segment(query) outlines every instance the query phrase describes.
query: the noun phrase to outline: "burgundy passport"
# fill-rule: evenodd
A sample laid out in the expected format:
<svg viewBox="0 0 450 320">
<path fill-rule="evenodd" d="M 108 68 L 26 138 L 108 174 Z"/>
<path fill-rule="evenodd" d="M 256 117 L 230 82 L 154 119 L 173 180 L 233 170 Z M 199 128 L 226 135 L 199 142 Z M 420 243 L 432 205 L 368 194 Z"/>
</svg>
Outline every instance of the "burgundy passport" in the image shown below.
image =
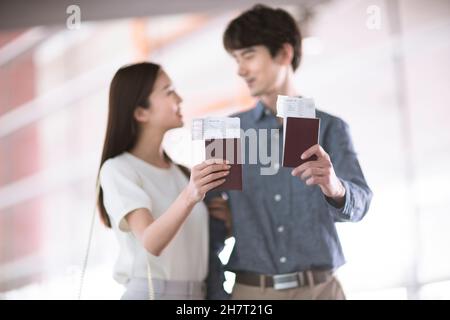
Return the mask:
<svg viewBox="0 0 450 320">
<path fill-rule="evenodd" d="M 205 149 L 206 159 L 214 158 L 218 158 L 230 161 L 230 166 L 231 166 L 229 175 L 225 177 L 225 182 L 212 190 L 218 191 L 229 190 L 242 190 L 242 170 L 241 151 L 240 138 L 235 138 L 233 139 L 205 139 Z"/>
<path fill-rule="evenodd" d="M 316 118 L 305 118 L 287 117 L 285 122 L 284 131 L 284 140 L 283 163 L 283 167 L 296 167 L 308 161 L 317 160 L 317 156 L 315 155 L 303 160 L 301 158 L 302 153 L 314 145 L 319 143 L 319 137 L 320 119 Z"/>
</svg>

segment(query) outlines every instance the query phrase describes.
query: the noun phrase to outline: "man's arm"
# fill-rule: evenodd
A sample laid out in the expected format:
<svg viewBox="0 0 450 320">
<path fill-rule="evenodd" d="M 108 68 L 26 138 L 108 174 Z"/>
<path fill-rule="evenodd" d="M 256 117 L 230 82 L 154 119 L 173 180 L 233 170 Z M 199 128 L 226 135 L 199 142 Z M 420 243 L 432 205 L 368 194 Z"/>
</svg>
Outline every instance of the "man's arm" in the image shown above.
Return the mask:
<svg viewBox="0 0 450 320">
<path fill-rule="evenodd" d="M 337 119 L 332 121 L 324 138 L 324 146 L 327 151 L 318 144 L 305 151 L 301 158 L 305 159 L 314 154 L 319 158 L 315 161 L 310 161 L 301 165 L 293 170 L 292 174 L 299 177 L 306 182 L 307 185 L 318 185 L 321 189 L 327 202 L 329 208 L 336 221 L 350 221 L 355 222 L 361 220 L 367 212 L 372 198 L 372 193 L 366 182 L 357 158 L 350 135 L 348 125 L 342 120 Z"/>
</svg>

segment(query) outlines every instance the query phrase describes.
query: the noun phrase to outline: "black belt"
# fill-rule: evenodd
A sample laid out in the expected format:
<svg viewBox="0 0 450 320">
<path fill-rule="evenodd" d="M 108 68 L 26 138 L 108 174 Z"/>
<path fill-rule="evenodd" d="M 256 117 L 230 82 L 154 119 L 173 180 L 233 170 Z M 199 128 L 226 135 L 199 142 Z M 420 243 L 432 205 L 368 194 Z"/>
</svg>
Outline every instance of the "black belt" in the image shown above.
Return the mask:
<svg viewBox="0 0 450 320">
<path fill-rule="evenodd" d="M 307 286 L 313 286 L 325 282 L 330 279 L 333 275 L 332 271 L 316 271 L 311 270 L 307 271 L 297 272 L 292 273 L 275 275 L 266 275 L 250 272 L 237 272 L 235 281 L 238 283 L 251 286 L 266 287 L 270 287 L 279 290 Z"/>
</svg>

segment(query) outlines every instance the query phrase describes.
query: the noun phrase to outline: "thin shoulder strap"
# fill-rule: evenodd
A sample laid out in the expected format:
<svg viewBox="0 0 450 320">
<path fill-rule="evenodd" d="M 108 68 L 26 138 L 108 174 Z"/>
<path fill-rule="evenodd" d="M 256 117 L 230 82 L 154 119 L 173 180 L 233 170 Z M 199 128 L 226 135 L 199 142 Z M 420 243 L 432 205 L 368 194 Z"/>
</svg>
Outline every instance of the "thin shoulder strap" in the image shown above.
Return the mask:
<svg viewBox="0 0 450 320">
<path fill-rule="evenodd" d="M 82 296 L 84 282 L 86 270 L 87 270 L 89 255 L 91 247 L 92 241 L 96 215 L 97 201 L 99 195 L 100 189 L 100 185 L 99 176 L 97 176 L 95 194 L 95 202 L 91 215 L 91 219 L 88 238 L 87 246 L 85 251 L 85 255 L 83 260 L 82 267 L 80 273 L 80 281 L 78 293 L 78 300 L 81 300 Z"/>
</svg>

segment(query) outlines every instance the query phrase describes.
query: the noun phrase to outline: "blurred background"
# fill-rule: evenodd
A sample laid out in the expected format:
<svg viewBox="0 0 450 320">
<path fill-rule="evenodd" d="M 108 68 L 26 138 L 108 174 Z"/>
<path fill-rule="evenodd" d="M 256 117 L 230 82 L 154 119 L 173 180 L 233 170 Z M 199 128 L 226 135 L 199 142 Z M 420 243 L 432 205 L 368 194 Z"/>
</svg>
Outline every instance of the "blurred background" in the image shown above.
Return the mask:
<svg viewBox="0 0 450 320">
<path fill-rule="evenodd" d="M 252 107 L 255 101 L 250 97 L 244 82 L 237 76 L 237 68 L 222 47 L 222 34 L 228 21 L 257 2 L 241 0 L 153 1 L 136 0 L 122 1 L 17 1 L 0 3 L 0 299 L 77 299 L 95 201 L 95 185 L 107 118 L 108 87 L 114 73 L 121 65 L 146 60 L 160 62 L 171 77 L 184 101 L 182 108 L 186 126 L 168 133 L 164 142 L 167 151 L 175 160 L 188 165 L 193 161 L 190 143 L 190 122 L 192 118 L 209 115 L 225 115 Z M 301 94 L 314 98 L 318 107 L 348 121 L 365 176 L 374 193 L 370 211 L 362 222 L 337 225 L 348 263 L 337 272 L 349 299 L 450 299 L 450 108 L 450 0 L 298 0 L 294 1 L 258 1 L 290 11 L 299 23 L 303 36 L 303 59 L 295 77 Z M 102 226 L 95 215 L 92 243 L 83 285 L 82 299 L 119 299 L 124 289 L 112 280 L 112 269 L 118 248 L 113 233 Z M 229 239 L 221 257 L 225 263 L 233 244 L 233 239 Z M 230 291 L 234 281 L 233 274 L 228 273 L 225 288 Z"/>
</svg>

